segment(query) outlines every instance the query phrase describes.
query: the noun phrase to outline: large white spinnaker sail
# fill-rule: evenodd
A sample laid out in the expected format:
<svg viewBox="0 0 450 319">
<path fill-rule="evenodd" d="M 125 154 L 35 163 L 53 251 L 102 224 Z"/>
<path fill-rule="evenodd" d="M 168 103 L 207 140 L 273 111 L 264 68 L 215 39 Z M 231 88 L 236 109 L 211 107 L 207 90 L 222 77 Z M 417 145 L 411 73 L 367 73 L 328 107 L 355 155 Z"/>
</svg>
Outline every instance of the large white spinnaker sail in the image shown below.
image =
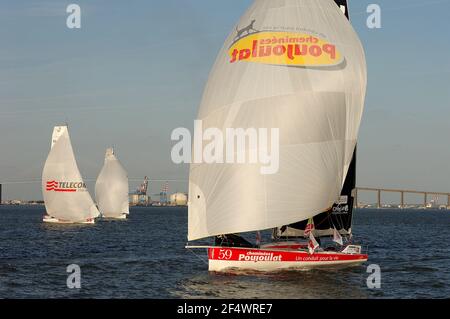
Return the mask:
<svg viewBox="0 0 450 319">
<path fill-rule="evenodd" d="M 114 150 L 110 147 L 106 152 L 104 165 L 97 179 L 95 187 L 95 194 L 98 207 L 103 217 L 110 218 L 121 218 L 125 215 L 129 214 L 129 198 L 128 200 L 129 188 L 127 173 L 115 155 Z"/>
<path fill-rule="evenodd" d="M 67 126 L 56 126 L 53 132 L 51 149 L 44 167 L 42 177 L 42 189 L 47 215 L 61 222 L 82 223 L 87 221 L 91 221 L 100 215 L 88 191 L 77 166 L 70 139 Z"/>
<path fill-rule="evenodd" d="M 226 41 L 211 72 L 200 107 L 198 118 L 203 121 L 203 129 L 217 128 L 225 132 L 225 128 L 279 128 L 279 172 L 271 175 L 262 175 L 258 164 L 247 164 L 197 163 L 191 164 L 189 183 L 189 216 L 188 239 L 192 240 L 217 235 L 267 229 L 307 219 L 328 209 L 338 200 L 355 147 L 362 114 L 367 80 L 364 51 L 357 35 L 340 9 L 333 0 L 256 0 L 244 15 Z"/>
</svg>

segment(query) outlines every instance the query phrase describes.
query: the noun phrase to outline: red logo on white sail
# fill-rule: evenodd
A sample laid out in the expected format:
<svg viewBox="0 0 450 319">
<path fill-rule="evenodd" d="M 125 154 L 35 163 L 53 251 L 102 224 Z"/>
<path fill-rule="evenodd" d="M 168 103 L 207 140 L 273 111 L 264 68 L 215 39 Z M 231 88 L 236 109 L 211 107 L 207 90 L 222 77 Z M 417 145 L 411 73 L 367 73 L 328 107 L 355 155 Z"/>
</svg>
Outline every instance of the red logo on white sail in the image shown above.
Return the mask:
<svg viewBox="0 0 450 319">
<path fill-rule="evenodd" d="M 46 191 L 54 191 L 58 186 L 58 182 L 54 181 L 47 181 L 46 184 Z"/>
<path fill-rule="evenodd" d="M 86 189 L 86 185 L 82 182 L 59 182 L 52 180 L 54 181 L 47 181 L 46 184 L 46 191 L 51 192 L 76 192 L 79 190 Z"/>
</svg>

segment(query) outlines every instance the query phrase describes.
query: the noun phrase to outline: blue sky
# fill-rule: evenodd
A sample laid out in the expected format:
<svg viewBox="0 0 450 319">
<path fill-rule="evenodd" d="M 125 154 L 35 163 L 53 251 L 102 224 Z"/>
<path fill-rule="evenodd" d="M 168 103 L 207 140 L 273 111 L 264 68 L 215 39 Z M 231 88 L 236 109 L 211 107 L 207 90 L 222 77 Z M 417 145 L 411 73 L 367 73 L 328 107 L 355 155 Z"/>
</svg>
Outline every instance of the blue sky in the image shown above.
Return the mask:
<svg viewBox="0 0 450 319">
<path fill-rule="evenodd" d="M 48 153 L 52 126 L 69 121 L 72 141 L 82 174 L 87 178 L 95 178 L 102 167 L 105 148 L 115 145 L 117 154 L 133 180 L 147 175 L 152 179 L 181 180 L 170 184 L 170 190 L 187 191 L 188 166 L 175 166 L 170 159 L 170 132 L 177 127 L 192 127 L 208 73 L 225 38 L 252 0 L 76 1 L 0 1 L 0 181 L 31 181 L 40 179 L 43 164 Z M 360 186 L 412 188 L 450 192 L 450 43 L 448 39 L 450 0 L 415 0 L 375 1 L 382 7 L 382 29 L 370 30 L 366 27 L 366 6 L 374 1 L 350 1 L 352 22 L 365 47 L 368 62 L 369 82 L 366 109 L 360 133 L 358 170 L 358 182 Z M 41 198 L 40 184 L 6 184 L 4 197 L 22 199 Z M 82 10 L 82 30 L 69 30 L 66 26 L 66 6 L 72 2 L 80 5 Z M 151 185 L 151 193 L 159 192 L 162 182 Z"/>
</svg>

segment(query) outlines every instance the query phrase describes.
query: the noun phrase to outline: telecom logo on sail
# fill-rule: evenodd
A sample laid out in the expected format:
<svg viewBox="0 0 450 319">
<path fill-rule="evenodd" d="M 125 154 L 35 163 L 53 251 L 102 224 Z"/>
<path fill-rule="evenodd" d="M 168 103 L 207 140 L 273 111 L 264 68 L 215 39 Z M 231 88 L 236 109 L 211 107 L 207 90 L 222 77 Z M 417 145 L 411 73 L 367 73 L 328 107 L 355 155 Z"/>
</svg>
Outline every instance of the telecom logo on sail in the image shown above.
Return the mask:
<svg viewBox="0 0 450 319">
<path fill-rule="evenodd" d="M 86 190 L 86 186 L 84 182 L 63 182 L 51 181 L 47 181 L 46 184 L 46 191 L 63 192 L 75 192 L 83 190 Z"/>
<path fill-rule="evenodd" d="M 343 57 L 335 45 L 327 41 L 311 35 L 302 33 L 261 31 L 259 32 L 250 33 L 236 41 L 229 50 L 230 59 L 230 63 L 245 62 L 251 62 L 275 65 L 310 67 L 335 66 L 343 62 Z"/>
</svg>

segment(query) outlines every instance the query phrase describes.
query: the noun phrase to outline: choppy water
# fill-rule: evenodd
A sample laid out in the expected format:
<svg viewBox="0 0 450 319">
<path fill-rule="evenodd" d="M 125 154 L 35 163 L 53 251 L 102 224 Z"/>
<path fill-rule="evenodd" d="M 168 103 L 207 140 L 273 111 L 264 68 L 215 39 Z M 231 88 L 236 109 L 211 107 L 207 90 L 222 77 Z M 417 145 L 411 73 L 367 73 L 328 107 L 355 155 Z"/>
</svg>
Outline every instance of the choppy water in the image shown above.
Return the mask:
<svg viewBox="0 0 450 319">
<path fill-rule="evenodd" d="M 211 274 L 207 272 L 206 253 L 202 251 L 193 252 L 183 249 L 186 243 L 187 211 L 182 208 L 133 208 L 128 221 L 100 221 L 96 225 L 72 226 L 44 225 L 41 221 L 44 207 L 14 207 L 2 206 L 0 210 L 0 298 L 66 298 L 70 297 L 91 298 L 323 298 L 439 298 L 450 297 L 450 251 L 448 243 L 450 239 L 450 211 L 384 210 L 357 210 L 354 225 L 355 236 L 369 246 L 369 264 L 379 264 L 382 271 L 382 289 L 368 289 L 366 283 L 366 266 L 335 271 L 321 270 L 272 274 L 256 274 L 243 276 Z M 82 274 L 82 289 L 71 290 L 66 287 L 66 267 L 70 264 L 79 264 Z"/>
</svg>

